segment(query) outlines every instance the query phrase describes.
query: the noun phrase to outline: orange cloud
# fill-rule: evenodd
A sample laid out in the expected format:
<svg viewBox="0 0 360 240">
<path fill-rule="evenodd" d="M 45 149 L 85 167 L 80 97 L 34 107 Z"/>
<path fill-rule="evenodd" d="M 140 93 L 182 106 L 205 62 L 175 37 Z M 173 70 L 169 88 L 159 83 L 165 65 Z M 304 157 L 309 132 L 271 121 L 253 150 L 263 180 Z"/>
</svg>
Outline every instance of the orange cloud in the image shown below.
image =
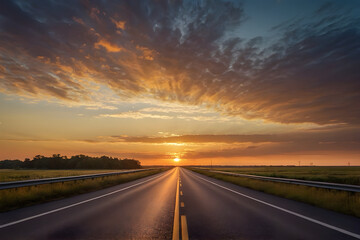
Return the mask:
<svg viewBox="0 0 360 240">
<path fill-rule="evenodd" d="M 142 57 L 141 55 L 139 58 L 151 61 L 154 60 L 154 57 L 157 53 L 154 51 L 148 48 L 137 45 L 136 48 L 138 50 L 142 53 Z"/>
<path fill-rule="evenodd" d="M 111 18 L 111 21 L 115 24 L 118 29 L 125 30 L 125 26 L 126 22 L 124 21 L 116 21 L 115 19 Z"/>
<path fill-rule="evenodd" d="M 100 47 L 100 46 L 105 48 L 108 52 L 119 52 L 123 50 L 123 48 L 116 46 L 118 45 L 113 44 L 108 41 L 104 39 L 100 39 L 99 41 L 94 44 L 95 48 L 99 49 Z"/>
</svg>

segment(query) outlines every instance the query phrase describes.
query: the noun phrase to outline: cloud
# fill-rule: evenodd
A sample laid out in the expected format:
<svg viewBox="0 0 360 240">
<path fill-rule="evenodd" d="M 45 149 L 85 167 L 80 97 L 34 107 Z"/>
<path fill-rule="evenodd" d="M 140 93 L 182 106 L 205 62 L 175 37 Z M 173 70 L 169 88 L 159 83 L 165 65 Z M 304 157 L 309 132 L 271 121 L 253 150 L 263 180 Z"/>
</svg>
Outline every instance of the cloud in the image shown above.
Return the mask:
<svg viewBox="0 0 360 240">
<path fill-rule="evenodd" d="M 124 21 L 116 21 L 115 19 L 111 18 L 111 20 L 116 26 L 116 28 L 123 30 L 125 30 L 125 26 L 126 22 Z"/>
<path fill-rule="evenodd" d="M 177 113 L 200 114 L 204 114 L 211 113 L 213 112 L 208 109 L 206 109 L 194 106 L 190 106 L 182 107 L 178 106 L 172 107 L 160 106 L 156 106 L 158 107 L 150 107 L 144 108 L 139 111 L 144 112 L 150 112 L 169 113 Z"/>
<path fill-rule="evenodd" d="M 337 144 L 340 146 L 353 143 L 360 144 L 360 133 L 358 129 L 350 128 L 344 128 L 342 129 L 338 129 L 326 131 L 319 131 L 297 132 L 278 134 L 256 134 L 238 135 L 240 134 L 232 135 L 186 135 L 178 136 L 156 137 L 145 137 L 117 136 L 112 136 L 113 139 L 123 142 L 155 143 L 225 143 L 229 144 L 238 143 L 292 143 L 301 145 Z"/>
<path fill-rule="evenodd" d="M 199 121 L 216 122 L 224 122 L 234 120 L 234 118 L 227 117 L 223 116 L 219 116 L 218 114 L 211 113 L 205 109 L 198 108 L 184 107 L 172 107 L 174 108 L 166 107 L 147 107 L 149 108 L 144 108 L 137 111 L 133 111 L 125 112 L 110 114 L 101 114 L 97 117 L 104 118 L 121 118 L 142 119 L 147 118 L 170 119 L 178 119 Z M 115 110 L 116 108 L 112 106 L 103 106 L 100 108 L 104 109 Z M 95 106 L 93 107 L 87 107 L 87 109 L 99 109 L 99 107 Z M 194 110 L 197 109 L 198 111 Z"/>
<path fill-rule="evenodd" d="M 100 114 L 99 117 L 104 118 L 122 118 L 139 119 L 149 118 L 162 119 L 170 119 L 174 118 L 169 116 L 163 115 L 145 114 L 144 113 L 136 112 L 122 112 L 124 113 L 112 114 Z"/>
<path fill-rule="evenodd" d="M 111 43 L 104 39 L 100 39 L 99 41 L 94 44 L 95 48 L 99 49 L 100 47 L 100 46 L 105 48 L 108 52 L 119 52 L 123 50 L 122 48 L 117 46 L 117 45 Z"/>
<path fill-rule="evenodd" d="M 238 143 L 261 142 L 282 142 L 281 137 L 268 135 L 183 135 L 181 136 L 159 137 L 135 137 L 113 136 L 114 139 L 125 142 L 130 142 L 151 143 Z"/>
<path fill-rule="evenodd" d="M 91 110 L 97 110 L 101 109 L 112 110 L 117 110 L 118 108 L 114 106 L 90 106 L 86 107 L 86 109 Z"/>
<path fill-rule="evenodd" d="M 238 158 L 243 157 L 254 156 L 285 155 L 289 156 L 290 160 L 291 156 L 322 155 L 327 155 L 331 156 L 335 153 L 340 153 L 344 157 L 344 153 L 349 154 L 358 154 L 358 150 L 360 146 L 360 143 L 339 144 L 335 142 L 328 142 L 326 143 L 321 143 L 313 144 L 307 143 L 300 145 L 296 143 L 268 144 L 244 146 L 238 147 L 224 148 L 220 148 L 213 150 L 189 151 L 183 154 L 183 158 L 190 159 L 217 158 L 232 158 L 236 157 Z"/>
<path fill-rule="evenodd" d="M 284 123 L 296 123 L 311 122 L 321 124 L 341 123 L 360 124 L 360 87 L 358 67 L 360 63 L 360 41 L 359 17 L 349 11 L 330 5 L 315 9 L 312 18 L 295 19 L 284 23 L 271 30 L 275 36 L 269 40 L 263 36 L 247 39 L 236 32 L 249 20 L 241 3 L 212 1 L 197 2 L 187 1 L 141 1 L 126 1 L 76 2 L 48 1 L 39 6 L 35 1 L 1 1 L 0 6 L 0 91 L 12 94 L 53 97 L 67 101 L 88 101 L 93 91 L 86 86 L 87 81 L 106 85 L 122 97 L 149 97 L 164 101 L 184 103 L 192 106 L 205 105 L 224 114 Z M 145 118 L 145 113 L 133 113 L 132 117 Z"/>
<path fill-rule="evenodd" d="M 154 58 L 156 54 L 157 53 L 152 50 L 148 48 L 139 46 L 137 44 L 136 49 L 139 50 L 142 54 L 139 58 L 151 61 L 155 59 Z"/>
</svg>

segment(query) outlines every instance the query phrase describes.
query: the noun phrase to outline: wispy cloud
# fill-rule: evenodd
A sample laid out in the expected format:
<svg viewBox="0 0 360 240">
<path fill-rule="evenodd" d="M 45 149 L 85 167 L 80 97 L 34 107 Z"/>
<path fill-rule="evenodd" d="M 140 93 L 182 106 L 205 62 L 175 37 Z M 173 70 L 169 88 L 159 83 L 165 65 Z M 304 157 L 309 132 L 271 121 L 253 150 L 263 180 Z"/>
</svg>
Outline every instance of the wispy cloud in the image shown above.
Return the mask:
<svg viewBox="0 0 360 240">
<path fill-rule="evenodd" d="M 208 109 L 198 107 L 190 106 L 182 106 L 184 107 L 176 106 L 167 107 L 165 106 L 158 106 L 156 107 L 150 107 L 144 108 L 139 111 L 144 112 L 151 112 L 170 113 L 179 113 L 196 114 L 200 114 L 213 113 L 213 111 L 211 111 Z"/>
<path fill-rule="evenodd" d="M 100 114 L 99 117 L 108 118 L 122 118 L 139 119 L 149 118 L 166 119 L 172 119 L 173 117 L 162 115 L 149 114 L 138 112 L 122 112 L 124 113 L 110 114 Z"/>
<path fill-rule="evenodd" d="M 141 109 L 137 111 L 131 111 L 118 113 L 108 114 L 101 114 L 96 117 L 103 118 L 117 118 L 140 119 L 148 118 L 161 119 L 177 119 L 198 121 L 215 122 L 223 122 L 230 121 L 236 119 L 233 117 L 229 117 L 221 116 L 215 113 L 211 113 L 204 111 L 206 113 L 201 113 L 201 111 L 197 112 L 193 111 L 187 111 L 186 108 L 160 108 L 157 107 L 153 108 L 147 108 Z M 112 110 L 115 108 L 109 107 L 102 107 L 102 109 L 108 109 Z M 87 109 L 92 109 L 91 107 L 87 107 Z"/>
</svg>

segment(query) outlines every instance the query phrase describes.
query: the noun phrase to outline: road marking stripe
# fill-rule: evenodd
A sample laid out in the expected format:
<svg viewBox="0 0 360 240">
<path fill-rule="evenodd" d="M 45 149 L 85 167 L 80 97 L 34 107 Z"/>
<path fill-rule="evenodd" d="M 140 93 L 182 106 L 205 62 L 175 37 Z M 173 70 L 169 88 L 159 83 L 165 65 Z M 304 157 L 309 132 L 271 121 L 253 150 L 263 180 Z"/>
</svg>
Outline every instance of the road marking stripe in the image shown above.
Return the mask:
<svg viewBox="0 0 360 240">
<path fill-rule="evenodd" d="M 189 239 L 188 234 L 187 222 L 186 217 L 185 215 L 181 215 L 181 219 L 182 235 L 182 240 L 187 240 Z"/>
<path fill-rule="evenodd" d="M 57 212 L 73 207 L 89 202 L 117 193 L 134 187 L 145 183 L 160 177 L 164 175 L 165 173 L 159 176 L 153 177 L 149 179 L 139 183 L 120 189 L 106 194 L 89 199 L 63 207 L 59 208 L 46 212 L 42 213 L 32 216 L 15 221 L 1 225 L 0 224 L 0 229 L 10 226 L 27 221 L 37 218 Z"/>
<path fill-rule="evenodd" d="M 179 240 L 179 230 L 180 232 L 179 225 L 179 178 L 178 176 L 177 185 L 176 195 L 175 208 L 174 215 L 173 232 L 172 239 L 175 240 Z M 179 175 L 179 172 L 178 173 Z"/>
<path fill-rule="evenodd" d="M 323 226 L 342 233 L 351 236 L 355 238 L 360 239 L 360 235 L 343 229 L 337 227 L 320 221 L 303 215 L 297 213 L 283 208 L 277 206 L 266 202 L 249 196 L 236 191 L 220 185 L 218 184 L 193 174 L 195 176 L 203 180 L 219 187 L 227 190 L 234 193 L 250 199 L 266 205 L 285 212 L 309 221 Z"/>
<path fill-rule="evenodd" d="M 183 194 L 183 192 L 181 190 L 180 193 L 181 197 Z"/>
<path fill-rule="evenodd" d="M 182 187 L 182 184 L 180 182 L 180 187 Z"/>
<path fill-rule="evenodd" d="M 181 202 L 181 207 L 184 207 L 184 202 Z"/>
</svg>

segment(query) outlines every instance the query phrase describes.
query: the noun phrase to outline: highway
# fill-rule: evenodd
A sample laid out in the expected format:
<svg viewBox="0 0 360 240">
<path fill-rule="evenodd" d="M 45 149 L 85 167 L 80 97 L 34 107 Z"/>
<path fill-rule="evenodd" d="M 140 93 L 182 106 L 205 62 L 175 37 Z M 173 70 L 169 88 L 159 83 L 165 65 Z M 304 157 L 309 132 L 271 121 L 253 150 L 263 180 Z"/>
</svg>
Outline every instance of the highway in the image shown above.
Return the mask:
<svg viewBox="0 0 360 240">
<path fill-rule="evenodd" d="M 168 239 L 172 234 L 174 207 L 177 177 L 176 170 L 173 169 L 169 171 L 98 191 L 44 204 L 42 204 L 0 214 L 0 240 L 29 239 L 125 239 Z M 1 225 L 18 221 L 19 220 L 27 220 L 7 227 L 2 227 Z M 44 213 L 48 213 L 47 215 L 41 216 L 28 220 L 25 219 Z M 55 212 L 49 212 L 57 209 L 61 209 Z"/>
<path fill-rule="evenodd" d="M 48 203 L 20 209 L 0 214 L 0 236 L 1 240 L 10 239 L 177 239 L 190 239 L 360 239 L 360 219 L 326 210 L 290 200 L 255 191 L 237 186 L 198 174 L 183 168 L 175 168 L 166 172 L 98 191 Z"/>
</svg>

